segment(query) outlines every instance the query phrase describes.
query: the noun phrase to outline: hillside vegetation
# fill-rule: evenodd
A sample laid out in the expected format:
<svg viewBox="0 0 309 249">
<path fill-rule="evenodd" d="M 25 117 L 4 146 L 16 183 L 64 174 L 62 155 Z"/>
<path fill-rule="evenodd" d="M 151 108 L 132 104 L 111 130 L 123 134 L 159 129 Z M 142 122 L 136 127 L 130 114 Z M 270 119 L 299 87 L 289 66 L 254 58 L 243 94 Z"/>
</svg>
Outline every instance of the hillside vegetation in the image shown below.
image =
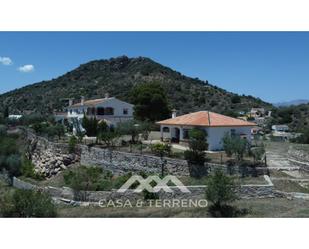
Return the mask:
<svg viewBox="0 0 309 249">
<path fill-rule="evenodd" d="M 1 108 L 8 105 L 11 113 L 22 113 L 25 111 L 32 111 L 44 113 L 51 113 L 55 110 L 60 110 L 67 105 L 66 98 L 75 98 L 77 102 L 84 95 L 87 99 L 104 97 L 105 93 L 109 94 L 125 101 L 131 101 L 131 89 L 136 85 L 145 82 L 155 82 L 160 83 L 165 90 L 167 94 L 171 108 L 176 108 L 181 113 L 185 113 L 200 110 L 210 110 L 231 115 L 238 111 L 244 111 L 254 107 L 271 107 L 271 105 L 251 96 L 241 96 L 231 93 L 212 85 L 205 81 L 188 77 L 167 67 L 161 65 L 148 58 L 141 57 L 135 58 L 123 57 L 112 58 L 108 60 L 97 60 L 84 64 L 60 77 L 47 81 L 37 83 L 0 95 Z"/>
</svg>

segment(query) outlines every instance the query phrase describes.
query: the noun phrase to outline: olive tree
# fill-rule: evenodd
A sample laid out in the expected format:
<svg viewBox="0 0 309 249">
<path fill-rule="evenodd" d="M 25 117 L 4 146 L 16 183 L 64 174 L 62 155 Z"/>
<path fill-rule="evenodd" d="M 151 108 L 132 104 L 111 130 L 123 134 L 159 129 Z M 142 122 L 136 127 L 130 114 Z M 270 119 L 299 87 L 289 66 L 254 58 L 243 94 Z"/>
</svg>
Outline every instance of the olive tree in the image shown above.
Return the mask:
<svg viewBox="0 0 309 249">
<path fill-rule="evenodd" d="M 193 177 L 199 178 L 207 174 L 207 168 L 205 167 L 205 163 L 207 159 L 205 151 L 208 149 L 207 136 L 207 134 L 205 130 L 197 129 L 199 128 L 195 128 L 189 131 L 189 150 L 185 151 L 184 156 L 188 163 L 190 175 Z"/>
</svg>

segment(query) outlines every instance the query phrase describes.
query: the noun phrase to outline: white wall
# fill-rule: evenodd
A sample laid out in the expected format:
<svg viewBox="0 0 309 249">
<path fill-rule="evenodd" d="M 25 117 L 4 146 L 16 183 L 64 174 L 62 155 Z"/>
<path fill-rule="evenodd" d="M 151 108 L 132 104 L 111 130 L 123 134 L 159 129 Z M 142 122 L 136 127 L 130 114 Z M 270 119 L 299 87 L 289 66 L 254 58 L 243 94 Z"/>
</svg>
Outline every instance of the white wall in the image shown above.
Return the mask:
<svg viewBox="0 0 309 249">
<path fill-rule="evenodd" d="M 247 136 L 248 142 L 251 143 L 251 127 L 209 127 L 204 129 L 208 132 L 208 136 L 207 140 L 209 145 L 209 150 L 213 150 L 213 151 L 217 150 L 221 150 L 223 149 L 223 145 L 222 140 L 225 134 L 228 133 L 230 134 L 232 129 L 235 129 L 236 134 L 246 134 Z"/>
<path fill-rule="evenodd" d="M 117 123 L 133 119 L 133 105 L 130 104 L 126 102 L 119 100 L 115 98 L 109 98 L 109 99 L 105 101 L 102 103 L 95 105 L 96 108 L 101 107 L 106 108 L 111 106 L 114 110 L 114 115 L 102 115 L 101 117 L 108 120 L 113 124 L 116 125 Z M 68 117 L 76 117 L 81 118 L 83 117 L 83 113 L 87 113 L 87 108 L 90 106 L 81 106 L 77 107 L 68 107 Z M 128 109 L 128 114 L 123 114 L 123 109 Z M 70 110 L 73 110 L 72 114 L 70 114 Z M 98 119 L 101 116 L 97 116 Z"/>
<path fill-rule="evenodd" d="M 105 107 L 110 107 L 114 108 L 114 116 L 121 116 L 128 117 L 133 116 L 133 105 L 130 104 L 123 101 L 119 100 L 115 98 L 110 98 L 109 100 L 105 101 L 102 103 L 95 105 L 95 107 L 102 107 L 107 108 Z M 128 114 L 126 115 L 123 114 L 123 110 L 124 108 L 128 109 Z"/>
</svg>

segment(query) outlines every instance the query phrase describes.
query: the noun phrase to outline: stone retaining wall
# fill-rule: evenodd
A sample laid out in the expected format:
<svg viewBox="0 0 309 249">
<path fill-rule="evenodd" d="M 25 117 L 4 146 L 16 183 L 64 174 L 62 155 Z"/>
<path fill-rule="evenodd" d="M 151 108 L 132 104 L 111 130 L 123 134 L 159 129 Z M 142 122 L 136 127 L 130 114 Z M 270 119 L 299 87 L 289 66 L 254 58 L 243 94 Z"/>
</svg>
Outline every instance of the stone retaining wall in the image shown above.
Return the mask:
<svg viewBox="0 0 309 249">
<path fill-rule="evenodd" d="M 292 164 L 299 166 L 301 170 L 308 171 L 309 171 L 309 154 L 308 152 L 309 146 L 304 145 L 302 145 L 307 147 L 307 149 L 303 149 L 301 146 L 301 145 L 294 144 L 290 146 L 288 152 L 288 158 Z"/>
<path fill-rule="evenodd" d="M 149 173 L 160 173 L 161 167 L 162 162 L 160 157 L 148 155 L 144 155 L 133 153 L 129 153 L 106 149 L 93 147 L 88 147 L 84 145 L 80 146 L 81 152 L 81 164 L 86 165 L 99 166 L 116 174 L 121 174 L 127 172 L 141 172 L 141 171 Z M 186 160 L 176 159 L 164 157 L 165 164 L 165 168 L 168 174 L 179 176 L 188 176 L 189 174 L 188 164 Z M 230 166 L 218 164 L 211 163 L 207 163 L 209 173 L 213 172 L 217 169 L 223 170 L 226 174 L 240 174 L 244 169 L 237 166 Z M 263 175 L 267 174 L 267 167 L 255 167 L 257 168 L 246 167 L 245 170 L 247 174 L 252 174 Z"/>
<path fill-rule="evenodd" d="M 41 191 L 48 193 L 51 197 L 59 199 L 63 199 L 70 203 L 74 201 L 83 201 L 97 203 L 103 200 L 107 201 L 112 200 L 129 200 L 133 202 L 137 200 L 143 199 L 143 193 L 136 193 L 132 190 L 127 190 L 126 192 L 122 193 L 117 192 L 117 190 L 105 191 L 84 191 L 76 192 L 70 188 L 66 187 L 59 188 L 53 187 L 40 187 L 24 181 L 14 177 L 13 180 L 13 186 L 19 189 L 24 189 L 28 190 L 31 189 Z M 269 177 L 265 175 L 266 184 L 262 185 L 243 185 L 239 187 L 236 191 L 240 198 L 248 199 L 257 198 L 273 198 L 278 196 L 275 191 L 272 182 L 268 183 L 266 178 Z M 186 193 L 181 192 L 177 187 L 170 187 L 174 191 L 171 193 L 160 191 L 158 194 L 159 199 L 204 199 L 207 186 L 203 185 L 199 186 L 187 186 L 190 192 Z"/>
<path fill-rule="evenodd" d="M 46 177 L 50 177 L 57 174 L 61 171 L 64 170 L 72 164 L 79 162 L 79 149 L 78 147 L 76 153 L 69 153 L 69 148 L 68 144 L 58 143 L 54 143 L 43 137 L 38 136 L 28 130 L 24 130 L 25 136 L 28 142 L 28 156 L 32 161 L 35 167 L 35 172 Z"/>
<path fill-rule="evenodd" d="M 162 162 L 160 157 L 130 153 L 123 152 L 112 150 L 93 147 L 81 146 L 81 164 L 86 165 L 99 166 L 105 169 L 110 170 L 114 173 L 119 174 L 126 172 L 139 172 L 143 171 L 149 173 L 159 173 L 161 169 Z M 186 161 L 177 159 L 168 158 L 164 158 L 166 168 L 169 174 L 178 175 L 189 175 L 188 166 Z"/>
</svg>

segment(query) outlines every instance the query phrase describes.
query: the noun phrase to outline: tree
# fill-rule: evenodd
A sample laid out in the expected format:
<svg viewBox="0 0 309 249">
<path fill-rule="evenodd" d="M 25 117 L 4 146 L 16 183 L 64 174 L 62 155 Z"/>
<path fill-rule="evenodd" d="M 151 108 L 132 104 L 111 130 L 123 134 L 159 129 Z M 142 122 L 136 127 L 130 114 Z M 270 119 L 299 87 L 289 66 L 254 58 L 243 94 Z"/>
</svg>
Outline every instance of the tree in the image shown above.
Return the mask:
<svg viewBox="0 0 309 249">
<path fill-rule="evenodd" d="M 309 144 L 309 128 L 307 128 L 303 130 L 301 135 L 295 138 L 291 139 L 291 142 L 303 144 Z"/>
<path fill-rule="evenodd" d="M 7 135 L 7 127 L 5 125 L 1 125 L 0 123 L 0 137 L 3 137 Z"/>
<path fill-rule="evenodd" d="M 231 156 L 235 155 L 237 161 L 240 162 L 243 160 L 243 157 L 246 152 L 248 149 L 248 143 L 246 139 L 243 139 L 239 136 L 231 136 L 230 134 L 226 133 L 223 138 L 222 140 L 223 144 L 223 147 L 225 151 L 228 156 Z"/>
<path fill-rule="evenodd" d="M 9 110 L 8 106 L 5 106 L 3 113 L 3 117 L 6 118 L 10 117 L 9 116 Z"/>
<path fill-rule="evenodd" d="M 97 134 L 99 134 L 103 132 L 105 132 L 109 130 L 109 126 L 107 124 L 104 120 L 100 120 L 98 123 L 97 128 Z"/>
<path fill-rule="evenodd" d="M 95 117 L 91 117 L 90 120 L 85 114 L 82 120 L 82 125 L 86 131 L 86 135 L 90 137 L 93 137 L 97 136 L 98 130 L 98 121 Z"/>
<path fill-rule="evenodd" d="M 226 175 L 220 170 L 216 170 L 213 175 L 210 176 L 207 182 L 206 197 L 207 200 L 213 204 L 210 206 L 210 210 L 215 212 L 219 212 L 222 214 L 226 208 L 227 205 L 237 199 L 237 196 L 235 192 L 236 186 L 232 178 Z M 217 216 L 219 215 L 214 215 Z"/>
<path fill-rule="evenodd" d="M 151 145 L 151 151 L 155 154 L 161 158 L 161 174 L 162 178 L 164 176 L 164 172 L 165 164 L 164 156 L 169 155 L 170 155 L 171 151 L 171 146 L 168 144 L 156 143 Z"/>
<path fill-rule="evenodd" d="M 55 132 L 55 133 L 58 137 L 59 139 L 63 136 L 65 135 L 65 127 L 61 124 L 57 123 L 59 124 L 57 124 L 54 126 Z"/>
<path fill-rule="evenodd" d="M 231 100 L 232 103 L 235 104 L 241 103 L 241 97 L 237 95 L 236 95 L 232 97 Z"/>
<path fill-rule="evenodd" d="M 21 174 L 21 158 L 19 154 L 12 154 L 8 156 L 5 161 L 5 169 L 8 171 L 9 177 L 20 176 Z"/>
<path fill-rule="evenodd" d="M 137 141 L 137 139 L 139 134 L 141 130 L 139 124 L 137 123 L 133 120 L 130 120 L 126 122 L 119 123 L 117 127 L 117 131 L 122 135 L 130 135 L 131 137 L 131 141 L 134 145 Z"/>
<path fill-rule="evenodd" d="M 8 194 L 5 196 L 4 200 L 1 205 L 1 212 L 4 217 L 54 217 L 57 215 L 55 206 L 53 203 L 51 198 L 45 193 L 40 192 L 32 190 L 21 190 L 17 189 L 12 195 Z"/>
<path fill-rule="evenodd" d="M 137 85 L 134 87 L 131 93 L 132 102 L 134 105 L 134 117 L 139 120 L 145 121 L 146 120 L 152 121 L 156 121 L 168 118 L 170 114 L 170 110 L 166 94 L 162 86 L 158 83 L 153 82 L 151 83 L 145 83 Z"/>
<path fill-rule="evenodd" d="M 76 146 L 78 141 L 76 137 L 75 136 L 71 136 L 69 140 L 69 153 L 75 153 L 76 151 Z"/>
<path fill-rule="evenodd" d="M 262 161 L 264 154 L 265 156 L 265 147 L 263 143 L 262 142 L 261 146 L 256 147 L 251 149 L 250 152 L 250 154 L 253 158 L 255 163 L 257 162 L 261 162 L 261 159 Z"/>
<path fill-rule="evenodd" d="M 113 131 L 107 130 L 107 131 L 99 133 L 97 137 L 97 140 L 104 143 L 104 144 L 107 148 L 111 148 L 114 147 L 117 141 L 120 136 L 119 132 L 115 131 Z"/>
<path fill-rule="evenodd" d="M 205 151 L 208 149 L 207 137 L 207 133 L 205 130 L 197 129 L 199 128 L 195 128 L 189 131 L 189 150 L 185 151 L 184 156 L 188 163 L 190 175 L 193 177 L 199 178 L 205 175 L 207 175 L 207 168 L 205 167 L 205 163 L 207 159 Z"/>
</svg>

